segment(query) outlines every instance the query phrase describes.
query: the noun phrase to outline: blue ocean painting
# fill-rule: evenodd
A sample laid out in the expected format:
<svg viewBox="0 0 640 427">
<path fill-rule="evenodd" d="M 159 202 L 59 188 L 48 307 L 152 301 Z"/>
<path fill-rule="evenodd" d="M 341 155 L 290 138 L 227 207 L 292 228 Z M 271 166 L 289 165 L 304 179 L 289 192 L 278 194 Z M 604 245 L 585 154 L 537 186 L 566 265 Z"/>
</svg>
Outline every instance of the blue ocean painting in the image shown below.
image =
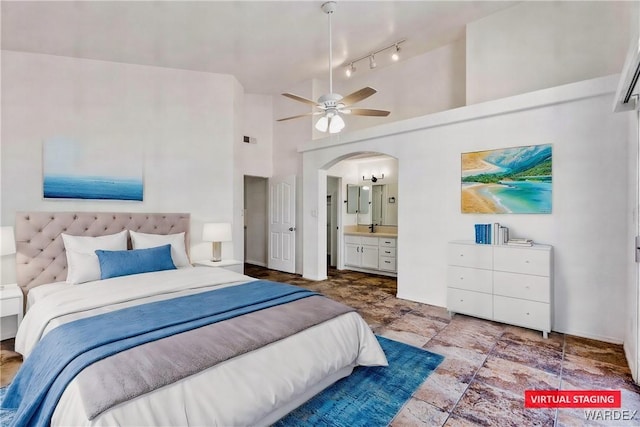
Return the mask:
<svg viewBox="0 0 640 427">
<path fill-rule="evenodd" d="M 45 199 L 77 199 L 110 200 L 143 201 L 143 153 L 141 144 L 132 144 L 124 140 L 106 138 L 94 135 L 81 140 L 66 136 L 53 136 L 43 141 L 43 195 Z M 126 153 L 115 157 L 112 153 Z"/>
<path fill-rule="evenodd" d="M 83 199 L 124 200 L 143 201 L 143 184 L 142 180 L 107 177 L 75 176 L 64 176 L 57 175 L 53 176 L 44 176 L 44 198 Z"/>
<path fill-rule="evenodd" d="M 546 213 L 552 213 L 552 144 L 537 145 L 468 153 L 462 153 L 462 182 L 461 209 L 463 213 Z"/>
</svg>

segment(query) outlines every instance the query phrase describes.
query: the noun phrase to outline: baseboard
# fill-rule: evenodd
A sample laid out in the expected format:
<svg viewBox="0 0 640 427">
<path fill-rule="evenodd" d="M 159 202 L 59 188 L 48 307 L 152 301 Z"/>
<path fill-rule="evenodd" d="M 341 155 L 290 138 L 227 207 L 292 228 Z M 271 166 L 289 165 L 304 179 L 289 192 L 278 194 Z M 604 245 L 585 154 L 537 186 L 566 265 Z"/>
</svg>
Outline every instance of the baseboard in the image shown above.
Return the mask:
<svg viewBox="0 0 640 427">
<path fill-rule="evenodd" d="M 624 353 L 632 375 L 633 380 L 638 384 L 639 383 L 639 379 L 637 370 L 638 366 L 638 361 L 634 361 L 634 355 L 630 354 L 631 350 L 627 347 L 630 347 L 625 343 L 623 346 Z"/>
<path fill-rule="evenodd" d="M 552 331 L 561 333 L 567 335 L 596 340 L 613 344 L 622 345 L 623 343 L 622 339 L 588 333 L 581 331 L 563 330 L 552 327 Z"/>
<path fill-rule="evenodd" d="M 246 259 L 245 262 L 245 263 L 258 266 L 265 267 L 266 269 L 267 265 L 265 262 L 263 262 L 255 261 L 255 260 Z"/>
</svg>

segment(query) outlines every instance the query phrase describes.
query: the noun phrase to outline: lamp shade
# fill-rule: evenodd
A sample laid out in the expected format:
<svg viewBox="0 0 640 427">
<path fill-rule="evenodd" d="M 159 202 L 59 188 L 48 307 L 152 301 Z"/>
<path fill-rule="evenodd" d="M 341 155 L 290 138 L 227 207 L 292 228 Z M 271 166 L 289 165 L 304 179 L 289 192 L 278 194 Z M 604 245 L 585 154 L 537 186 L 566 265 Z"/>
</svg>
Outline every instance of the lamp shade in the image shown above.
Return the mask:
<svg viewBox="0 0 640 427">
<path fill-rule="evenodd" d="M 14 232 L 13 227 L 9 226 L 1 226 L 1 232 L 0 236 L 1 254 L 2 256 L 16 253 L 16 248 L 15 243 Z"/>
<path fill-rule="evenodd" d="M 205 223 L 203 230 L 203 241 L 216 242 L 223 242 L 232 240 L 232 232 L 230 223 Z"/>
</svg>

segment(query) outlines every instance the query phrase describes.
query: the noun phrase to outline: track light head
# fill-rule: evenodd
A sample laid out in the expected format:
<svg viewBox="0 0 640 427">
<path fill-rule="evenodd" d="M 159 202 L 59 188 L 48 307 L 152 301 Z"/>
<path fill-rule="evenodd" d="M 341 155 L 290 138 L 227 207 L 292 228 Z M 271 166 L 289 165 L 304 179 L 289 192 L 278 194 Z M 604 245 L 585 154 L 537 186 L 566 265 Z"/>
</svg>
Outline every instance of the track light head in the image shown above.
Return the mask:
<svg viewBox="0 0 640 427">
<path fill-rule="evenodd" d="M 372 69 L 376 68 L 377 65 L 375 59 L 375 58 L 373 54 L 369 56 L 369 63 L 370 69 Z"/>
<path fill-rule="evenodd" d="M 391 56 L 391 59 L 394 61 L 398 61 L 399 59 L 399 54 L 400 48 L 397 43 L 395 46 L 395 50 Z"/>
<path fill-rule="evenodd" d="M 356 69 L 353 63 L 350 63 L 350 64 L 346 71 L 346 75 L 347 77 L 351 77 L 351 76 L 356 70 Z"/>
</svg>

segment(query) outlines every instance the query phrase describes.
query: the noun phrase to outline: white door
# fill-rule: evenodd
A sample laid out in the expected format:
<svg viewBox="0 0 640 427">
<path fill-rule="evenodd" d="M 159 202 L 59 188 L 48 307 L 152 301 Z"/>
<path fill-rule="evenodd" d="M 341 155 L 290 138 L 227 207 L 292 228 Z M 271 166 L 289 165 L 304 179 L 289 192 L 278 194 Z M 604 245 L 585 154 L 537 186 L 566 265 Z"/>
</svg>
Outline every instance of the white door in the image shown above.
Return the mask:
<svg viewBox="0 0 640 427">
<path fill-rule="evenodd" d="M 269 179 L 269 221 L 268 268 L 295 274 L 295 233 L 296 229 L 295 222 L 296 218 L 295 211 L 295 176 L 286 176 L 284 177 L 274 177 Z"/>
</svg>

